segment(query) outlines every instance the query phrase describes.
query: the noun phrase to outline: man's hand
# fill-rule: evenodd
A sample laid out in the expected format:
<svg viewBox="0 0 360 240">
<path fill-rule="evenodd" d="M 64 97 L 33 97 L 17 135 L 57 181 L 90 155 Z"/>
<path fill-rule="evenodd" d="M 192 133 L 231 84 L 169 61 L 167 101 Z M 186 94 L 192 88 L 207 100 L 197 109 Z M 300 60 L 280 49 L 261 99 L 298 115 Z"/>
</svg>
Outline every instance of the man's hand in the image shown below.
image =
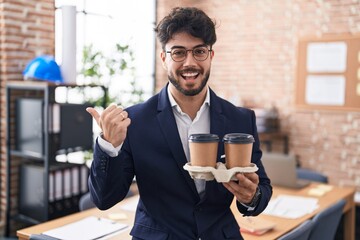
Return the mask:
<svg viewBox="0 0 360 240">
<path fill-rule="evenodd" d="M 224 187 L 228 189 L 235 196 L 238 201 L 244 204 L 250 204 L 256 192 L 259 181 L 259 176 L 255 173 L 238 173 L 237 172 L 236 177 L 238 180 L 238 182 L 234 181 L 231 181 L 227 183 L 223 183 Z"/>
<path fill-rule="evenodd" d="M 111 104 L 102 112 L 101 116 L 93 107 L 89 107 L 85 110 L 90 113 L 97 123 L 101 129 L 103 133 L 103 138 L 110 143 L 115 147 L 116 147 L 122 144 L 126 137 L 127 129 L 131 122 L 130 118 L 128 118 L 128 113 L 121 108 L 115 104 Z"/>
</svg>

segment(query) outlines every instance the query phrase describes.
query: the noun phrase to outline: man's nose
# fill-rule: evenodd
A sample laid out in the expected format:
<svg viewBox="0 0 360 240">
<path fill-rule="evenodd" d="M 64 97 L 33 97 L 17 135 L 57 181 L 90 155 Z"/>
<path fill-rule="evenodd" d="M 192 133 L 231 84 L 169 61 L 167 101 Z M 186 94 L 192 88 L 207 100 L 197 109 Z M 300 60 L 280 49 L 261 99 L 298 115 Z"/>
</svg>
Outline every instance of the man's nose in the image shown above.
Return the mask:
<svg viewBox="0 0 360 240">
<path fill-rule="evenodd" d="M 187 50 L 186 49 L 187 53 L 185 57 L 184 64 L 182 64 L 186 66 L 191 65 L 195 65 L 196 60 L 195 59 L 193 55 L 193 51 L 191 50 Z"/>
</svg>

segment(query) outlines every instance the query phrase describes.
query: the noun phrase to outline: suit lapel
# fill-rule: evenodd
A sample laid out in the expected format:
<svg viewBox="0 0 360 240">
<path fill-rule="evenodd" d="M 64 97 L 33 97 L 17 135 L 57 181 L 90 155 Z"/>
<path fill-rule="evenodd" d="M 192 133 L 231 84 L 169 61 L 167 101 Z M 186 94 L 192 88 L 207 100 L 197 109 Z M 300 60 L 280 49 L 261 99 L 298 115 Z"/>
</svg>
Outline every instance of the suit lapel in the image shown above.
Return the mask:
<svg viewBox="0 0 360 240">
<path fill-rule="evenodd" d="M 162 130 L 162 134 L 166 140 L 169 146 L 175 160 L 180 170 L 189 186 L 194 193 L 198 196 L 198 194 L 194 182 L 187 171 L 182 168 L 187 162 L 185 154 L 183 149 L 182 144 L 178 131 L 175 118 L 173 114 L 172 109 L 169 102 L 167 94 L 167 87 L 164 87 L 159 94 L 158 111 L 157 118 L 159 122 L 159 125 Z"/>
<path fill-rule="evenodd" d="M 226 123 L 226 119 L 222 112 L 221 103 L 220 105 L 219 99 L 211 89 L 210 91 L 210 133 L 218 135 L 220 139 L 217 159 L 220 159 L 221 156 L 224 152 L 224 147 L 222 143 L 222 136 L 224 136 L 225 132 Z"/>
</svg>

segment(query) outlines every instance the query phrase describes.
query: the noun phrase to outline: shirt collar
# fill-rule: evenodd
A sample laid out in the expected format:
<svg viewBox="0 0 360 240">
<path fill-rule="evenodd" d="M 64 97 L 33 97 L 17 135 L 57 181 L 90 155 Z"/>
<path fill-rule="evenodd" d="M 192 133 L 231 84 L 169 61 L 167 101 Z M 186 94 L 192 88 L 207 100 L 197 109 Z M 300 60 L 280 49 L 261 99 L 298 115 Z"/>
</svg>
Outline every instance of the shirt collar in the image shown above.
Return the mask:
<svg viewBox="0 0 360 240">
<path fill-rule="evenodd" d="M 168 96 L 170 103 L 171 107 L 173 108 L 175 107 L 178 112 L 182 112 L 179 106 L 172 95 L 170 91 L 169 84 L 167 87 Z M 205 98 L 204 102 L 201 107 L 202 108 L 206 103 L 209 107 L 210 105 L 210 100 L 209 87 L 207 87 L 206 97 Z"/>
</svg>

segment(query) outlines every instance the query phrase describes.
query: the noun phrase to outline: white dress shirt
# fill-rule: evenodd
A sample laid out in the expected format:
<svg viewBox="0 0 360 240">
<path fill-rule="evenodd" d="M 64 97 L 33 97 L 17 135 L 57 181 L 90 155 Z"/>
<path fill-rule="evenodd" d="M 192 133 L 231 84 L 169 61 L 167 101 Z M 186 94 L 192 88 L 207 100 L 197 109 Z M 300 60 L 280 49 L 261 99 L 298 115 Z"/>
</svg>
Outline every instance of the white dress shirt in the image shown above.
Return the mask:
<svg viewBox="0 0 360 240">
<path fill-rule="evenodd" d="M 172 107 L 181 140 L 186 157 L 188 162 L 190 161 L 190 154 L 188 142 L 188 138 L 191 134 L 206 133 L 210 133 L 210 110 L 209 108 L 210 104 L 210 100 L 209 87 L 207 90 L 205 100 L 200 109 L 197 113 L 195 118 L 192 121 L 188 114 L 184 113 L 176 102 L 171 93 L 168 86 L 168 94 L 170 103 Z M 203 197 L 205 190 L 205 180 L 195 179 L 195 184 L 200 197 Z"/>
</svg>

